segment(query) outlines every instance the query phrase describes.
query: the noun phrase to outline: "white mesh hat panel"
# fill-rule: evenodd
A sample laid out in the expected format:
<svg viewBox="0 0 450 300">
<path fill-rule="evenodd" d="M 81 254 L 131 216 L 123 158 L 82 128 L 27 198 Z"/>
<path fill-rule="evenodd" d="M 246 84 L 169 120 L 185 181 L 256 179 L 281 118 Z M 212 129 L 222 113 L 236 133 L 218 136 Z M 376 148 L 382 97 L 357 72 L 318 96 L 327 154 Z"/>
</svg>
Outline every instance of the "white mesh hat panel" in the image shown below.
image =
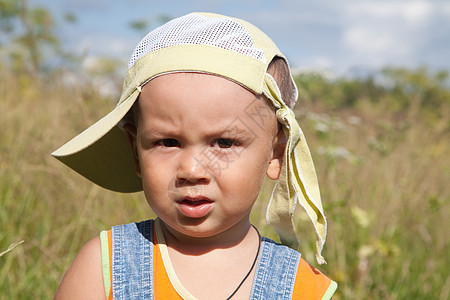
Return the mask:
<svg viewBox="0 0 450 300">
<path fill-rule="evenodd" d="M 175 19 L 152 31 L 144 37 L 135 49 L 128 64 L 128 68 L 131 68 L 137 60 L 148 53 L 161 49 L 177 45 L 207 45 L 237 52 L 265 62 L 264 52 L 260 49 L 254 47 L 254 43 L 252 38 L 248 31 L 241 25 L 235 21 L 229 18 L 216 18 L 208 17 L 196 14 L 190 14 L 176 19 Z"/>
</svg>

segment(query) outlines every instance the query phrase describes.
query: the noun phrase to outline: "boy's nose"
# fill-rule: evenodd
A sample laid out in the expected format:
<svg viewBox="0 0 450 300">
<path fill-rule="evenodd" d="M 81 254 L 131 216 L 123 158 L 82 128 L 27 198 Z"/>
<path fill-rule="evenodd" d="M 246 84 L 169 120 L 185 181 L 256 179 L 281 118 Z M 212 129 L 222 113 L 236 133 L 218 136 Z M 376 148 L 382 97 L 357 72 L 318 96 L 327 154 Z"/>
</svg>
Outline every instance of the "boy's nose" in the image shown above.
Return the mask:
<svg viewBox="0 0 450 300">
<path fill-rule="evenodd" d="M 211 180 L 211 176 L 206 159 L 203 154 L 202 156 L 203 151 L 186 150 L 180 158 L 179 169 L 177 173 L 177 180 L 181 183 L 198 183 L 201 181 L 205 183 L 209 182 Z"/>
</svg>

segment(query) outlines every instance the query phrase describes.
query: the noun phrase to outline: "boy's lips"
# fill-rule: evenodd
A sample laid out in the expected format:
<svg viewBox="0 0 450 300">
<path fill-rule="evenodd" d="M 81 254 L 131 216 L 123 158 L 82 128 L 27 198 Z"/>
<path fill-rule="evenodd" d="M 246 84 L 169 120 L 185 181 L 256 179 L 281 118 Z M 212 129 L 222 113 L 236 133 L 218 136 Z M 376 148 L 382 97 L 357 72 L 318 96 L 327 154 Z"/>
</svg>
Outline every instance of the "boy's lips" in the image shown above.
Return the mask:
<svg viewBox="0 0 450 300">
<path fill-rule="evenodd" d="M 187 217 L 194 218 L 201 218 L 205 216 L 211 209 L 213 205 L 213 201 L 206 197 L 201 196 L 193 197 L 184 197 L 178 200 L 177 203 L 181 213 Z"/>
</svg>

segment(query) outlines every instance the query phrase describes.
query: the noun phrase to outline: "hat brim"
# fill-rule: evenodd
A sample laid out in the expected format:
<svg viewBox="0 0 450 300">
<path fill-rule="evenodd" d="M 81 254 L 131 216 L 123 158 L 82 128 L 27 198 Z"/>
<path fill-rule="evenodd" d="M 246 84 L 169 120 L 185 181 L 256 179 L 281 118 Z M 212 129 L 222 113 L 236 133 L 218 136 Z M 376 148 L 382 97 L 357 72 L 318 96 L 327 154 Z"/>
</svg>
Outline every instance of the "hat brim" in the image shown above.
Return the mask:
<svg viewBox="0 0 450 300">
<path fill-rule="evenodd" d="M 142 181 L 137 175 L 133 158 L 133 154 L 130 147 L 125 133 L 117 125 L 120 121 L 131 108 L 138 97 L 139 91 L 135 90 L 129 97 L 108 114 L 74 138 L 52 153 L 53 156 L 83 176 L 101 186 L 114 191 L 126 193 L 137 192 L 142 190 Z"/>
</svg>

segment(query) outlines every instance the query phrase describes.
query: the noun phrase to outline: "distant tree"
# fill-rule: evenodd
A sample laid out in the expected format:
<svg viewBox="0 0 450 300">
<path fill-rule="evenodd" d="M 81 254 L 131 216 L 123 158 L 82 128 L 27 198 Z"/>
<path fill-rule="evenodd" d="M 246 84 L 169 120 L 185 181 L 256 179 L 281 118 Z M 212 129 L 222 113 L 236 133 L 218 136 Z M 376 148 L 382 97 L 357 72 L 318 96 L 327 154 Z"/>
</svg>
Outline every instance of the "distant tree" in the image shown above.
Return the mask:
<svg viewBox="0 0 450 300">
<path fill-rule="evenodd" d="M 445 70 L 431 72 L 425 67 L 419 68 L 414 70 L 403 68 L 393 68 L 389 67 L 378 71 L 374 71 L 366 77 L 346 77 L 330 78 L 323 74 L 319 73 L 305 73 L 297 74 L 295 78 L 300 90 L 300 99 L 304 101 L 325 105 L 332 109 L 336 109 L 353 107 L 363 100 L 375 103 L 384 103 L 390 110 L 400 111 L 411 107 L 428 111 L 438 115 L 445 110 L 448 110 L 450 106 L 450 80 L 449 72 Z"/>
<path fill-rule="evenodd" d="M 15 70 L 25 70 L 32 73 L 36 73 L 43 70 L 45 57 L 50 56 L 48 52 L 56 53 L 60 52 L 60 43 L 55 31 L 55 22 L 53 17 L 49 10 L 40 6 L 30 7 L 27 0 L 0 0 L 0 50 L 2 54 L 1 60 L 6 60 Z"/>
<path fill-rule="evenodd" d="M 392 97 L 399 101 L 402 107 L 410 106 L 412 101 L 420 107 L 425 107 L 435 109 L 440 109 L 442 105 L 448 106 L 450 103 L 450 91 L 449 72 L 444 70 L 438 71 L 431 73 L 426 67 L 422 67 L 415 70 L 410 70 L 403 68 L 385 68 L 382 72 L 383 76 L 387 79 L 387 87 Z"/>
</svg>

